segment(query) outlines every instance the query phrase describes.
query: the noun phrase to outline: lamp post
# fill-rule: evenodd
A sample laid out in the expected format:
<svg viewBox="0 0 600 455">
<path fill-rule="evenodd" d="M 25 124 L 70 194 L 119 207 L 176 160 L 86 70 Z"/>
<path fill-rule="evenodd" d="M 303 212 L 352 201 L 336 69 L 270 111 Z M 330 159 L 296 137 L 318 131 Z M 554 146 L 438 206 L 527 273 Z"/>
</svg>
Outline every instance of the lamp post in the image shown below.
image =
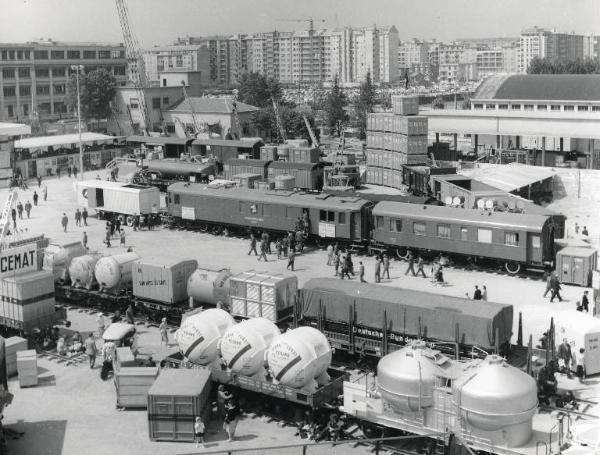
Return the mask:
<svg viewBox="0 0 600 455">
<path fill-rule="evenodd" d="M 76 84 L 77 90 L 77 104 L 78 124 L 79 146 L 79 165 L 81 180 L 84 180 L 83 153 L 82 141 L 81 120 L 81 111 L 80 88 L 80 71 L 84 70 L 83 65 L 75 65 L 71 66 L 71 70 L 76 70 L 77 74 Z"/>
</svg>

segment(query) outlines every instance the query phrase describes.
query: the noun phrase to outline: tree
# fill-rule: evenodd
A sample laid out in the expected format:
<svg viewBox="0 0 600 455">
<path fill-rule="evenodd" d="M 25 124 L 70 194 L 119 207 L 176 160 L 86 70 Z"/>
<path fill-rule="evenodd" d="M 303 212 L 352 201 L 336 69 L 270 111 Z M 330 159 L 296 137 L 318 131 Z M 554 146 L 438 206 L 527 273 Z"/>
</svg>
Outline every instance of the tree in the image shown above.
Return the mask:
<svg viewBox="0 0 600 455">
<path fill-rule="evenodd" d="M 370 72 L 367 72 L 365 80 L 360 87 L 359 93 L 354 102 L 354 109 L 359 130 L 360 139 L 366 139 L 367 113 L 372 112 L 375 102 L 376 94 L 375 89 L 372 83 Z"/>
<path fill-rule="evenodd" d="M 253 72 L 249 73 L 244 73 L 240 79 L 238 93 L 238 99 L 242 102 L 256 107 L 265 108 L 272 105 L 272 99 L 279 103 L 282 98 L 282 92 L 281 87 L 278 81 L 272 78 L 268 78 L 260 73 Z"/>
<path fill-rule="evenodd" d="M 337 75 L 336 76 L 332 88 L 327 98 L 324 109 L 327 115 L 328 124 L 332 132 L 336 131 L 339 136 L 341 133 L 341 124 L 347 121 L 348 115 L 344 109 L 347 104 L 347 98 L 343 91 L 340 89 Z"/>
<path fill-rule="evenodd" d="M 110 103 L 115 97 L 117 84 L 114 75 L 105 69 L 101 68 L 85 74 L 80 71 L 80 84 L 81 114 L 83 119 L 104 119 L 108 117 L 110 113 Z M 77 72 L 71 75 L 67 85 L 67 95 L 66 100 L 69 107 L 76 111 L 77 107 Z"/>
<path fill-rule="evenodd" d="M 551 59 L 535 57 L 531 61 L 527 70 L 528 74 L 596 74 L 600 73 L 600 61 L 596 59 L 579 59 L 562 62 L 555 61 Z"/>
</svg>

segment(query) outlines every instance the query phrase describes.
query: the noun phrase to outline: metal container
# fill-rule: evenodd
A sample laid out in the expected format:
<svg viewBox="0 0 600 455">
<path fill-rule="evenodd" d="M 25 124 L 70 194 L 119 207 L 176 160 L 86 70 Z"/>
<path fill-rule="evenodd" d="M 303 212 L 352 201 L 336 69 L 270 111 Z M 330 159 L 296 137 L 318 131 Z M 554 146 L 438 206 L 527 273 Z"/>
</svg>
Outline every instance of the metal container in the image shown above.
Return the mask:
<svg viewBox="0 0 600 455">
<path fill-rule="evenodd" d="M 20 387 L 26 387 L 33 386 L 38 384 L 37 355 L 35 350 L 17 351 L 17 370 Z"/>
<path fill-rule="evenodd" d="M 146 409 L 148 405 L 148 393 L 159 374 L 159 367 L 138 367 L 126 366 L 115 371 L 114 379 L 116 394 L 116 406 L 122 408 L 137 408 Z"/>
<path fill-rule="evenodd" d="M 95 276 L 101 291 L 116 292 L 131 285 L 132 283 L 132 271 L 134 262 L 141 258 L 136 253 L 130 252 L 112 256 L 104 257 L 98 260 L 95 266 Z"/>
<path fill-rule="evenodd" d="M 74 257 L 78 257 L 86 254 L 86 250 L 83 246 L 81 242 L 70 242 L 72 243 L 58 244 L 51 244 L 46 247 L 43 260 L 43 270 L 52 271 L 53 273 L 55 281 L 64 282 L 68 282 L 69 278 L 68 269 L 71 261 Z"/>
<path fill-rule="evenodd" d="M 592 271 L 596 270 L 597 260 L 597 250 L 592 248 L 565 247 L 556 254 L 557 273 L 559 281 L 563 283 L 575 284 L 586 287 L 591 286 L 592 282 Z"/>
<path fill-rule="evenodd" d="M 266 161 L 275 161 L 278 159 L 277 146 L 264 146 L 260 148 L 260 159 Z"/>
<path fill-rule="evenodd" d="M 79 288 L 91 289 L 96 282 L 94 272 L 96 264 L 102 256 L 98 254 L 94 254 L 92 255 L 85 255 L 73 258 L 69 266 L 69 274 L 72 286 Z"/>
<path fill-rule="evenodd" d="M 187 281 L 187 295 L 193 299 L 194 306 L 209 305 L 215 306 L 219 303 L 229 305 L 229 279 L 232 274 L 228 268 L 217 269 L 197 268 L 190 276 Z"/>
<path fill-rule="evenodd" d="M 293 175 L 276 175 L 274 185 L 275 189 L 284 190 L 290 190 L 295 187 L 296 179 Z"/>
<path fill-rule="evenodd" d="M 145 299 L 165 303 L 174 304 L 186 301 L 188 297 L 187 292 L 187 283 L 190 276 L 196 269 L 198 264 L 196 260 L 182 260 L 157 256 L 153 257 L 145 257 L 136 261 L 133 265 L 132 271 L 133 291 L 136 298 L 141 299 Z"/>
<path fill-rule="evenodd" d="M 55 303 L 54 298 L 54 280 L 53 273 L 48 271 L 41 271 L 3 278 L 0 282 L 0 293 L 1 297 L 0 306 L 0 317 L 13 321 L 17 321 L 22 324 L 33 325 L 41 318 L 53 315 Z M 4 325 L 10 325 L 5 322 Z"/>
<path fill-rule="evenodd" d="M 164 369 L 155 381 L 148 391 L 148 414 L 149 436 L 152 441 L 162 440 L 167 441 L 194 442 L 194 419 L 199 416 L 207 423 L 210 412 L 210 395 L 212 383 L 210 371 L 203 369 Z"/>
<path fill-rule="evenodd" d="M 255 186 L 257 190 L 265 191 L 275 189 L 275 182 L 263 181 L 259 181 L 255 182 Z"/>
<path fill-rule="evenodd" d="M 289 159 L 290 149 L 291 147 L 288 145 L 281 145 L 279 146 L 278 147 L 278 159 L 281 160 L 286 161 Z"/>
<path fill-rule="evenodd" d="M 317 148 L 303 147 L 297 147 L 295 148 L 290 148 L 289 157 L 288 162 L 318 163 L 320 158 L 320 153 Z"/>
<path fill-rule="evenodd" d="M 267 168 L 270 161 L 247 159 L 229 159 L 224 166 L 224 174 L 226 179 L 233 179 L 233 176 L 241 174 L 256 174 L 261 175 L 263 179 L 267 177 Z"/>
<path fill-rule="evenodd" d="M 248 189 L 254 189 L 256 183 L 264 178 L 262 174 L 243 173 L 232 176 L 232 180 L 236 182 L 238 187 Z"/>
<path fill-rule="evenodd" d="M 304 147 L 308 147 L 309 145 L 308 140 L 304 139 L 287 139 L 289 140 L 285 140 L 285 144 L 290 146 L 291 147 L 295 148 Z"/>
<path fill-rule="evenodd" d="M 391 99 L 392 105 L 392 110 L 393 114 L 398 115 L 417 115 L 419 112 L 419 98 L 415 96 L 392 95 Z"/>
<path fill-rule="evenodd" d="M 312 327 L 301 327 L 288 331 L 278 337 L 273 343 L 267 352 L 267 362 L 275 383 L 280 383 L 295 388 L 315 391 L 318 385 L 324 385 L 330 380 L 326 370 L 331 365 L 332 353 L 331 348 L 324 334 Z"/>
<path fill-rule="evenodd" d="M 396 116 L 397 122 L 396 127 L 394 132 L 410 136 L 427 136 L 428 132 L 428 118 L 424 116 L 418 116 Z"/>
<path fill-rule="evenodd" d="M 463 419 L 474 429 L 489 432 L 502 430 L 508 439 L 505 443 L 510 447 L 516 447 L 526 443 L 532 436 L 532 420 L 537 408 L 537 387 L 536 382 L 533 378 L 522 371 L 507 364 L 504 359 L 496 355 L 490 355 L 482 362 L 470 370 L 452 384 L 453 398 L 459 409 Z"/>
<path fill-rule="evenodd" d="M 318 163 L 301 163 L 279 162 L 272 162 L 268 168 L 268 177 L 270 181 L 275 181 L 275 177 L 278 175 L 293 175 L 296 179 L 295 187 L 313 190 L 321 190 L 323 183 L 323 166 Z"/>
<path fill-rule="evenodd" d="M 258 317 L 246 320 L 229 328 L 222 338 L 220 344 L 220 352 L 222 360 L 228 369 L 234 373 L 246 376 L 263 375 L 265 364 L 264 360 L 266 351 L 271 345 L 274 339 L 280 335 L 280 331 L 274 323 L 267 319 Z"/>
<path fill-rule="evenodd" d="M 218 356 L 218 344 L 224 334 L 235 322 L 232 316 L 223 309 L 209 309 L 198 314 L 192 315 L 184 320 L 175 335 L 175 339 L 181 351 L 187 359 L 194 363 L 201 365 L 207 365 L 217 360 Z"/>
</svg>

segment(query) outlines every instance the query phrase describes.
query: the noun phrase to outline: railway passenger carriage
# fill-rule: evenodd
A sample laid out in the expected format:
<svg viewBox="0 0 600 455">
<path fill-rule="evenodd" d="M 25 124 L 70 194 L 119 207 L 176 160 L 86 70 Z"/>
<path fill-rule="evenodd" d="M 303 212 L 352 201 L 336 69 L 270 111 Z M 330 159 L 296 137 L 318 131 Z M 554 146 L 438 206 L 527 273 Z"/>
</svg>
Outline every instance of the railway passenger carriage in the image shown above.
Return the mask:
<svg viewBox="0 0 600 455">
<path fill-rule="evenodd" d="M 523 265 L 540 268 L 553 263 L 554 229 L 551 217 L 540 215 L 460 209 L 437 206 L 429 206 L 385 201 L 377 204 L 373 209 L 372 239 L 374 244 L 381 244 L 396 251 L 397 255 L 405 258 L 408 249 L 442 252 L 476 258 L 486 258 L 502 262 L 509 273 L 518 273 Z"/>
<path fill-rule="evenodd" d="M 250 228 L 275 232 L 293 231 L 298 218 L 307 212 L 309 221 L 308 235 L 313 238 L 337 240 L 347 243 L 359 243 L 368 236 L 368 225 L 370 202 L 357 197 L 339 197 L 326 194 L 316 194 L 287 191 L 251 191 L 237 188 L 225 189 L 216 189 L 203 185 L 189 185 L 177 183 L 168 187 L 168 213 L 178 223 L 196 225 L 203 231 L 212 226 L 245 231 Z"/>
</svg>

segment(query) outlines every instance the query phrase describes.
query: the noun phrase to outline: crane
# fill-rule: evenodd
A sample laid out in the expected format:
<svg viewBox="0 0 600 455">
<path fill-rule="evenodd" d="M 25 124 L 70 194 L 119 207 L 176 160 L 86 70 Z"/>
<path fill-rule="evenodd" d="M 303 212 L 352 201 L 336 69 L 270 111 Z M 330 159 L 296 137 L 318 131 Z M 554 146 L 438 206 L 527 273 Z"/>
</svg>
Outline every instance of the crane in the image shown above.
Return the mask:
<svg viewBox="0 0 600 455">
<path fill-rule="evenodd" d="M 200 123 L 196 115 L 192 101 L 188 94 L 185 83 L 182 79 L 181 83 L 184 96 L 190 106 L 191 114 L 194 127 L 196 135 L 202 132 L 206 132 L 206 125 Z"/>
<path fill-rule="evenodd" d="M 281 120 L 281 118 L 279 112 L 279 108 L 277 103 L 274 97 L 271 97 L 272 102 L 275 116 L 276 122 L 278 129 L 279 134 L 283 143 L 286 139 L 286 136 L 285 129 Z"/>
<path fill-rule="evenodd" d="M 320 145 L 312 128 L 309 121 L 305 115 L 303 114 L 302 116 L 308 131 L 310 137 L 312 142 L 313 147 L 314 147 L 318 148 Z"/>
<path fill-rule="evenodd" d="M 310 17 L 306 19 L 279 19 L 279 21 L 286 22 L 304 22 L 304 23 L 308 22 L 309 26 L 309 30 L 310 32 L 314 31 L 314 25 L 315 19 L 312 17 Z M 316 19 L 317 22 L 327 22 L 323 19 Z"/>
<path fill-rule="evenodd" d="M 231 135 L 239 139 L 242 137 L 242 130 L 237 108 L 238 94 L 238 90 L 234 88 L 233 92 L 232 107 L 232 113 L 233 115 L 231 129 Z"/>
<path fill-rule="evenodd" d="M 115 0 L 123 35 L 131 81 L 135 90 L 138 100 L 138 104 L 144 126 L 142 131 L 147 135 L 152 125 L 151 124 L 146 103 L 145 93 L 145 89 L 147 85 L 147 77 L 142 53 L 139 44 L 129 20 L 129 12 L 124 0 Z"/>
</svg>

